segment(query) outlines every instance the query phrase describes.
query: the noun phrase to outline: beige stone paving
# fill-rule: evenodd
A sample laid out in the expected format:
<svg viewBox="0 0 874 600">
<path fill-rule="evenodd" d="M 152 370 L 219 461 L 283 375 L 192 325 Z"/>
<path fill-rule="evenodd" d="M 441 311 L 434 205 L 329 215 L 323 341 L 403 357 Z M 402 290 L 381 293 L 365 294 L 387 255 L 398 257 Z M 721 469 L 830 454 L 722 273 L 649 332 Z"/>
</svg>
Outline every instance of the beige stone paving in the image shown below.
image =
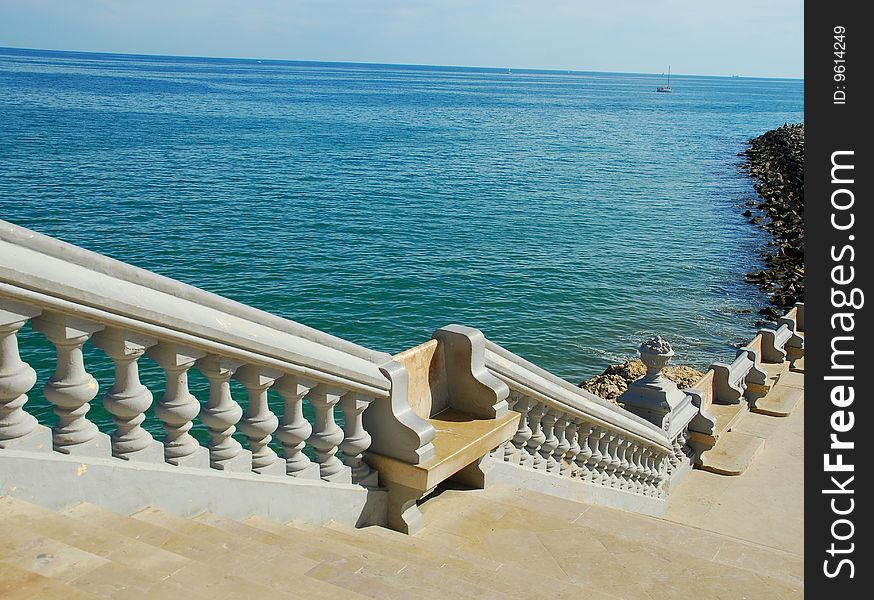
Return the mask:
<svg viewBox="0 0 874 600">
<path fill-rule="evenodd" d="M 766 443 L 748 470 L 740 476 L 727 477 L 697 470 L 692 472 L 671 495 L 665 519 L 738 538 L 795 555 L 799 554 L 803 544 L 803 435 L 804 409 L 802 401 L 789 417 L 773 417 L 751 413 L 737 426 L 736 431 L 766 437 Z"/>
<path fill-rule="evenodd" d="M 323 599 L 342 598 L 523 598 L 660 600 L 672 598 L 778 600 L 803 597 L 802 555 L 803 403 L 787 418 L 748 414 L 734 430 L 767 439 L 766 445 L 743 476 L 729 477 L 695 470 L 673 491 L 665 517 L 659 519 L 501 486 L 472 491 L 447 490 L 422 505 L 427 527 L 413 537 L 375 528 L 356 530 L 340 526 L 282 525 L 254 518 L 242 523 L 206 514 L 187 519 L 148 509 L 128 517 L 86 504 L 59 513 L 0 497 L 0 596 L 4 599 L 152 598 L 173 597 L 224 599 L 259 597 Z M 803 388 L 803 377 L 793 373 L 783 384 Z"/>
<path fill-rule="evenodd" d="M 431 543 L 442 544 L 500 565 L 499 570 L 522 571 L 575 585 L 608 598 L 651 599 L 690 597 L 703 600 L 729 598 L 768 599 L 801 598 L 803 594 L 803 401 L 789 417 L 774 417 L 750 413 L 733 430 L 768 440 L 748 470 L 740 476 L 726 476 L 695 470 L 672 493 L 665 518 L 658 519 L 499 486 L 480 491 L 448 491 L 422 506 L 427 525 L 416 537 Z M 803 388 L 803 375 L 786 373 L 782 386 Z"/>
</svg>

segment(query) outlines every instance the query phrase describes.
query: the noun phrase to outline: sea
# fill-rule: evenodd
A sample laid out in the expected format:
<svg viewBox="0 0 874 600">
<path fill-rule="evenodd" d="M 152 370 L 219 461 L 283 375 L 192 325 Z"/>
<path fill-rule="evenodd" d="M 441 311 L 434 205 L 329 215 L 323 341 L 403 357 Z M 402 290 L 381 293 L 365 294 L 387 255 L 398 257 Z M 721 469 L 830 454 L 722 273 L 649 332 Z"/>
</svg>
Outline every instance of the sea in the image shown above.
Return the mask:
<svg viewBox="0 0 874 600">
<path fill-rule="evenodd" d="M 758 265 L 769 238 L 742 213 L 757 198 L 751 178 L 741 169 L 746 140 L 782 124 L 803 121 L 803 80 L 671 75 L 672 94 L 656 93 L 664 75 L 647 74 L 124 55 L 0 48 L 0 218 L 305 324 L 374 349 L 394 353 L 426 341 L 438 327 L 457 322 L 480 329 L 490 339 L 574 384 L 634 355 L 640 342 L 659 334 L 673 345 L 676 363 L 702 368 L 734 357 L 733 344 L 751 339 L 766 296 L 743 276 Z M 53 354 L 42 337 L 26 329 L 21 334 L 22 355 L 40 374 L 29 408 L 50 412 L 38 388 L 52 373 Z M 91 349 L 89 366 L 105 391 L 112 383 L 111 362 Z M 163 387 L 157 366 L 143 360 L 143 379 Z M 95 399 L 93 417 L 104 429 L 112 423 Z"/>
</svg>

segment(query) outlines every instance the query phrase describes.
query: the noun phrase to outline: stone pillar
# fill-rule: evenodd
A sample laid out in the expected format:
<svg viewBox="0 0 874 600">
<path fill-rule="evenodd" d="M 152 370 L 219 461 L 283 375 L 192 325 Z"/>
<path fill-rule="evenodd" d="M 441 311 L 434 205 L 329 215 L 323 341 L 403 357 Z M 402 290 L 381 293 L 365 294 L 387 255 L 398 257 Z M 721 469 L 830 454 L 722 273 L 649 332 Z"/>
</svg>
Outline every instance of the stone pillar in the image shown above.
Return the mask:
<svg viewBox="0 0 874 600">
<path fill-rule="evenodd" d="M 686 401 L 686 394 L 680 390 L 674 382 L 663 376 L 662 370 L 674 354 L 670 344 L 659 336 L 641 344 L 639 349 L 641 358 L 647 370 L 645 375 L 629 384 L 628 389 L 618 398 L 618 402 L 624 405 L 625 409 L 667 430 L 672 411 Z"/>
</svg>

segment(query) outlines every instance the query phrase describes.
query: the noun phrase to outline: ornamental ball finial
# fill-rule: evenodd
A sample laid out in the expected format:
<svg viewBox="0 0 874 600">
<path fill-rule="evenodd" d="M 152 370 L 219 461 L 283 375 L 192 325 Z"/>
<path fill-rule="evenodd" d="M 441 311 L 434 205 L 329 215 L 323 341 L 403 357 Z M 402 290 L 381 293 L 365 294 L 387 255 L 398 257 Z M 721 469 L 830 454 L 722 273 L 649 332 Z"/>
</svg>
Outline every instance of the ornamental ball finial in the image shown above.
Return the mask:
<svg viewBox="0 0 874 600">
<path fill-rule="evenodd" d="M 662 355 L 667 354 L 674 354 L 671 345 L 664 339 L 660 336 L 656 336 L 640 345 L 639 350 L 642 353 L 658 354 Z"/>
</svg>

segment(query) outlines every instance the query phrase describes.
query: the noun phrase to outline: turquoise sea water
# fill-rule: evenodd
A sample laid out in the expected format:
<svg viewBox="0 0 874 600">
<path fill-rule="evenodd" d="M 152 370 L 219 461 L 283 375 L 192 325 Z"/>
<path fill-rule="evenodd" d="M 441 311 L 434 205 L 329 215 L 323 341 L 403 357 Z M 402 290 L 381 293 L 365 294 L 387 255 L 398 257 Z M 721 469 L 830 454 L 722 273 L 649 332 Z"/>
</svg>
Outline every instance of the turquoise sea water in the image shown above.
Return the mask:
<svg viewBox="0 0 874 600">
<path fill-rule="evenodd" d="M 454 322 L 479 327 L 491 339 L 574 383 L 633 353 L 642 339 L 660 333 L 674 345 L 678 362 L 704 367 L 714 360 L 734 357 L 730 344 L 753 336 L 754 313 L 767 299 L 744 278 L 768 238 L 745 221 L 740 204 L 755 197 L 751 181 L 737 169 L 747 139 L 784 123 L 802 121 L 803 84 L 796 80 L 672 76 L 674 94 L 655 94 L 661 76 L 430 67 L 130 56 L 0 49 L 0 218 L 158 272 L 380 350 L 397 352 L 428 339 L 435 328 Z M 51 354 L 24 354 L 44 379 L 51 374 Z M 112 383 L 105 366 L 96 368 L 104 386 Z M 24 334 L 25 351 L 38 341 Z"/>
</svg>

